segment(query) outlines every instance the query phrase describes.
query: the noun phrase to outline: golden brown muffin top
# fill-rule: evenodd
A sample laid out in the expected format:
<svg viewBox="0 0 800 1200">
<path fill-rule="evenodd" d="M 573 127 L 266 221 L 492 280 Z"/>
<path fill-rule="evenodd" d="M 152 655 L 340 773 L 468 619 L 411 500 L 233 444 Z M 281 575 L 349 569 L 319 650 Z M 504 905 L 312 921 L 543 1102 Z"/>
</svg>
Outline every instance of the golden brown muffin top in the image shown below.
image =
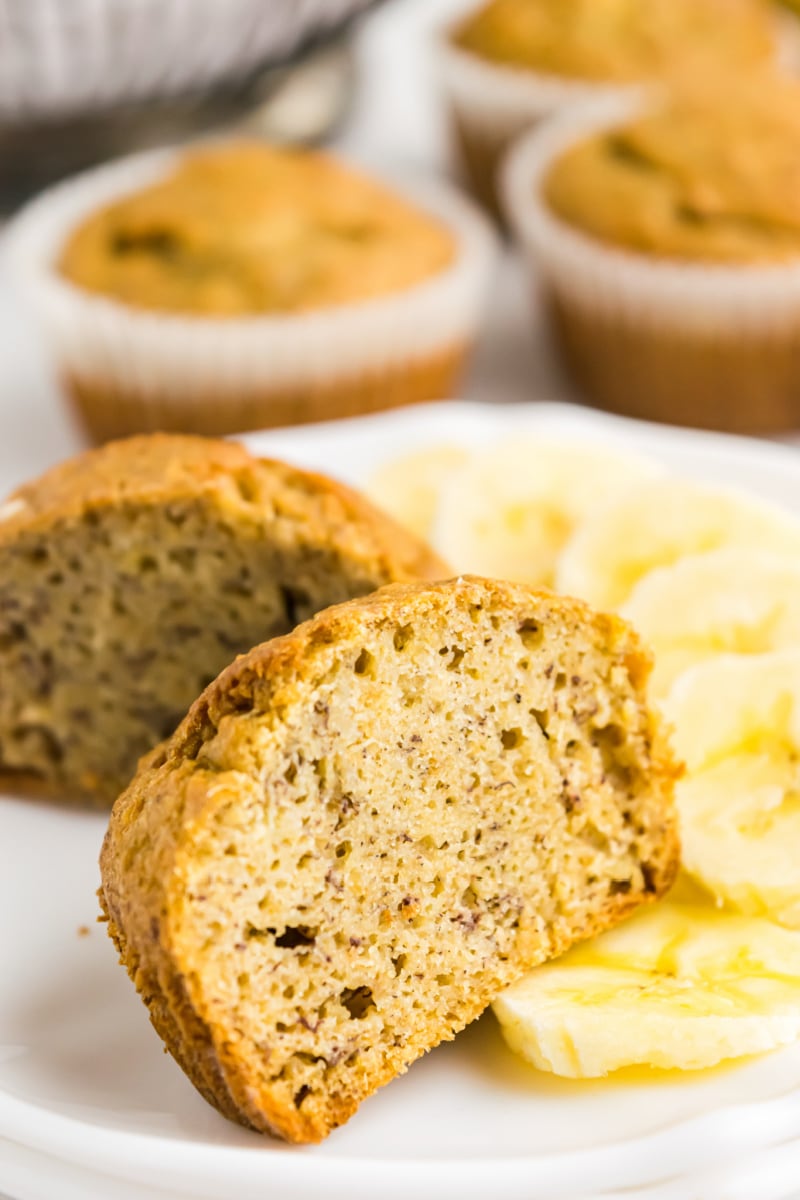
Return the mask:
<svg viewBox="0 0 800 1200">
<path fill-rule="evenodd" d="M 456 45 L 494 63 L 582 80 L 628 82 L 655 77 L 677 60 L 697 56 L 744 66 L 767 60 L 775 55 L 775 34 L 770 12 L 763 0 L 492 0 L 455 29 L 453 40 Z"/>
<path fill-rule="evenodd" d="M 739 79 L 723 89 L 720 84 L 676 92 L 665 105 L 623 126 L 603 131 L 575 144 L 554 163 L 544 181 L 544 199 L 559 217 L 586 233 L 615 246 L 670 259 L 723 264 L 780 263 L 800 258 L 800 86 L 786 80 L 755 77 L 745 83 Z"/>
<path fill-rule="evenodd" d="M 255 457 L 238 443 L 191 435 L 158 433 L 139 435 L 94 448 L 58 464 L 38 478 L 16 489 L 0 506 L 0 549 L 23 533 L 52 531 L 53 523 L 138 503 L 168 505 L 204 494 L 234 523 L 247 512 L 261 520 L 277 518 L 301 522 L 307 537 L 319 541 L 340 539 L 349 558 L 357 558 L 385 582 L 444 578 L 451 570 L 425 543 L 378 509 L 363 495 L 340 481 L 275 460 Z"/>
<path fill-rule="evenodd" d="M 62 275 L 81 287 L 138 308 L 182 314 L 221 316 L 297 313 L 366 301 L 415 286 L 449 266 L 456 254 L 455 239 L 443 225 L 372 180 L 320 153 L 272 147 L 254 141 L 217 145 L 186 155 L 164 179 L 93 213 L 68 239 L 57 265 Z"/>
</svg>

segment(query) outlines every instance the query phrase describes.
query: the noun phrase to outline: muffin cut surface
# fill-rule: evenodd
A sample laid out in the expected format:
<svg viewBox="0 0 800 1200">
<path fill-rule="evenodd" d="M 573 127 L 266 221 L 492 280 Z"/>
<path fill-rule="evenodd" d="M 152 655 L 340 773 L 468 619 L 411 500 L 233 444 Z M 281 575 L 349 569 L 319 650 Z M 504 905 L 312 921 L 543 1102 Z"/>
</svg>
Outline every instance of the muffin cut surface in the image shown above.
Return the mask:
<svg viewBox="0 0 800 1200">
<path fill-rule="evenodd" d="M 115 806 L 101 857 L 102 901 L 119 952 L 170 1051 L 203 1094 L 228 1117 L 297 1142 L 317 1141 L 350 1116 L 364 1098 L 442 1040 L 451 1038 L 525 971 L 666 891 L 676 867 L 677 847 L 672 799 L 675 767 L 644 692 L 649 663 L 630 627 L 574 601 L 509 584 L 463 578 L 438 585 L 395 586 L 333 609 L 236 661 L 208 688 L 167 745 L 153 754 Z"/>
<path fill-rule="evenodd" d="M 392 581 L 441 576 L 447 569 L 427 549 L 351 491 L 324 478 L 278 463 L 254 459 L 240 446 L 198 438 L 157 435 L 112 444 L 69 461 L 16 492 L 0 510 L 0 774 L 11 787 L 110 804 L 132 776 L 139 757 L 172 732 L 198 694 L 237 653 L 290 628 L 318 610 Z"/>
</svg>

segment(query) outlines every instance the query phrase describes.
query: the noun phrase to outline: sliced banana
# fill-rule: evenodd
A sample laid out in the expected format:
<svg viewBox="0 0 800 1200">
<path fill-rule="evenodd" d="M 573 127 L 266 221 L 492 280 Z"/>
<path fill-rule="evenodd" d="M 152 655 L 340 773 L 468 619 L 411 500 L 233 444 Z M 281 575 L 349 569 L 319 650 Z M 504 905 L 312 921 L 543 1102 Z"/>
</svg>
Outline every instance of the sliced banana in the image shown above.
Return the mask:
<svg viewBox="0 0 800 1200">
<path fill-rule="evenodd" d="M 800 521 L 785 511 L 745 493 L 732 490 L 706 487 L 676 477 L 644 482 L 633 497 L 621 497 L 592 513 L 567 544 L 559 562 L 556 578 L 558 590 L 583 597 L 599 608 L 614 609 L 621 607 L 641 579 L 655 569 L 675 563 L 684 556 L 700 554 L 727 546 L 749 546 L 800 558 Z"/>
<path fill-rule="evenodd" d="M 751 655 L 800 646 L 800 556 L 792 558 L 749 548 L 730 548 L 685 558 L 669 567 L 656 569 L 639 582 L 621 612 L 632 622 L 656 654 L 651 686 L 656 696 L 664 696 L 679 675 L 698 663 L 724 653 Z"/>
<path fill-rule="evenodd" d="M 449 445 L 437 445 L 390 461 L 373 474 L 366 486 L 366 492 L 377 505 L 418 536 L 427 538 L 431 532 L 442 484 L 449 474 L 467 460 L 469 453 L 465 448 Z"/>
<path fill-rule="evenodd" d="M 533 971 L 501 995 L 493 1006 L 509 1046 L 537 1068 L 570 1078 L 592 1078 L 633 1064 L 690 1070 L 708 1067 L 727 1059 L 764 1052 L 794 1041 L 800 1034 L 800 934 L 763 920 L 667 901 L 641 912 L 623 925 Z"/>
<path fill-rule="evenodd" d="M 800 650 L 746 658 L 725 656 L 694 669 L 680 679 L 664 705 L 674 725 L 676 750 L 687 764 L 688 776 L 678 784 L 676 795 L 680 817 L 684 867 L 719 899 L 748 914 L 767 915 L 790 927 L 800 928 Z"/>
<path fill-rule="evenodd" d="M 475 455 L 444 480 L 433 536 L 434 546 L 458 570 L 549 586 L 553 583 L 556 558 L 576 527 L 600 503 L 604 503 L 661 472 L 660 466 L 649 459 L 592 445 L 516 437 Z"/>
</svg>

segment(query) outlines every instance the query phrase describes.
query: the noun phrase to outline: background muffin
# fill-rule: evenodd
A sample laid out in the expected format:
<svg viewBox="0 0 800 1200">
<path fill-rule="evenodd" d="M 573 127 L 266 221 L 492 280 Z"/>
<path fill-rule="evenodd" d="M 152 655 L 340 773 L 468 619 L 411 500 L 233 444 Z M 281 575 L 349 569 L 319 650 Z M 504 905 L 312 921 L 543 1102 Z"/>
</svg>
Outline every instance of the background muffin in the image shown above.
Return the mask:
<svg viewBox="0 0 800 1200">
<path fill-rule="evenodd" d="M 680 63 L 702 74 L 710 63 L 726 63 L 740 71 L 787 54 L 794 40 L 764 0 L 594 0 L 492 0 L 447 29 L 439 45 L 440 75 L 471 182 L 481 199 L 496 209 L 495 172 L 502 153 L 518 134 L 564 105 L 655 80 Z"/>
<path fill-rule="evenodd" d="M 674 422 L 744 431 L 769 431 L 793 426 L 800 416 L 800 126 L 800 86 L 765 74 L 734 85 L 724 76 L 647 103 L 614 99 L 600 106 L 581 106 L 530 135 L 513 154 L 505 180 L 509 217 L 542 276 L 560 345 L 572 370 L 591 399 L 616 411 Z"/>
<path fill-rule="evenodd" d="M 99 440 L 127 432 L 161 429 L 215 433 L 340 416 L 452 394 L 478 319 L 494 251 L 490 233 L 466 203 L 444 186 L 411 188 L 411 199 L 321 154 L 241 142 L 215 144 L 177 159 L 174 154 L 145 156 L 94 172 L 52 191 L 24 212 L 12 237 L 12 254 L 44 320 L 66 386 L 91 434 Z"/>
<path fill-rule="evenodd" d="M 245 142 L 207 149 L 186 157 L 169 176 L 92 214 L 69 238 L 56 264 L 60 274 L 79 287 L 136 308 L 202 316 L 247 316 L 309 312 L 337 305 L 362 302 L 416 285 L 448 268 L 456 257 L 456 239 L 442 222 L 324 155 Z"/>
</svg>

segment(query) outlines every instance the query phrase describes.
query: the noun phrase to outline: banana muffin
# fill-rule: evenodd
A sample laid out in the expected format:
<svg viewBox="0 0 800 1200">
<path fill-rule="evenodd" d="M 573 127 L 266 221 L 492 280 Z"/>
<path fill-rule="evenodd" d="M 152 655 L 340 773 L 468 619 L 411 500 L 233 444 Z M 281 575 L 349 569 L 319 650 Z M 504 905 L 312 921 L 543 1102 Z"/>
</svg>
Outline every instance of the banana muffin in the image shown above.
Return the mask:
<svg viewBox="0 0 800 1200">
<path fill-rule="evenodd" d="M 51 190 L 24 211 L 11 233 L 11 258 L 50 335 L 64 384 L 91 434 L 98 440 L 135 432 L 167 430 L 212 434 L 342 416 L 413 401 L 445 398 L 456 390 L 455 382 L 478 323 L 495 247 L 482 219 L 448 186 L 422 182 L 397 190 L 322 152 L 237 141 L 215 143 L 179 154 L 162 152 L 112 164 Z"/>
<path fill-rule="evenodd" d="M 512 584 L 468 578 L 431 585 L 395 585 L 339 607 L 238 659 L 206 690 L 168 744 L 154 752 L 114 807 L 101 858 L 101 900 L 119 953 L 170 1052 L 206 1098 L 232 1120 L 298 1142 L 318 1141 L 351 1116 L 362 1101 L 442 1040 L 450 1039 L 525 971 L 612 924 L 670 887 L 678 857 L 673 796 L 676 767 L 646 691 L 649 661 L 632 629 L 617 618 L 597 614 L 580 602 Z"/>
<path fill-rule="evenodd" d="M 441 71 L 467 167 L 480 196 L 496 206 L 495 177 L 498 161 L 514 137 L 563 105 L 656 81 L 680 64 L 703 74 L 712 63 L 726 63 L 739 72 L 774 60 L 798 41 L 763 0 L 491 0 L 449 27 L 440 50 Z"/>
<path fill-rule="evenodd" d="M 554 162 L 543 183 L 543 197 L 550 210 L 570 227 L 612 246 L 661 259 L 707 264 L 755 265 L 800 262 L 800 89 L 796 84 L 761 82 L 755 87 L 742 85 L 725 93 L 724 104 L 719 89 L 675 92 L 668 102 L 620 126 L 602 130 L 570 147 Z"/>
<path fill-rule="evenodd" d="M 64 277 L 80 287 L 134 307 L 163 312 L 225 317 L 299 313 L 359 302 L 414 286 L 452 265 L 456 252 L 456 240 L 445 225 L 384 187 L 323 154 L 244 142 L 195 151 L 179 161 L 168 177 L 98 210 L 70 235 L 57 266 Z"/>
<path fill-rule="evenodd" d="M 236 444 L 155 434 L 113 444 L 71 460 L 14 493 L 0 509 L 0 774 L 8 788 L 108 806 L 133 774 L 138 758 L 173 731 L 194 699 L 233 657 L 332 603 L 367 593 L 386 582 L 442 577 L 448 570 L 429 550 L 353 492 L 334 482 L 275 461 L 257 460 Z"/>
<path fill-rule="evenodd" d="M 765 432 L 795 427 L 800 421 L 800 141 L 800 85 L 765 73 L 734 81 L 727 75 L 713 76 L 650 100 L 577 108 L 527 138 L 513 153 L 506 178 L 509 215 L 544 284 L 565 358 L 588 397 L 615 411 L 667 421 L 740 431 Z"/>
</svg>

